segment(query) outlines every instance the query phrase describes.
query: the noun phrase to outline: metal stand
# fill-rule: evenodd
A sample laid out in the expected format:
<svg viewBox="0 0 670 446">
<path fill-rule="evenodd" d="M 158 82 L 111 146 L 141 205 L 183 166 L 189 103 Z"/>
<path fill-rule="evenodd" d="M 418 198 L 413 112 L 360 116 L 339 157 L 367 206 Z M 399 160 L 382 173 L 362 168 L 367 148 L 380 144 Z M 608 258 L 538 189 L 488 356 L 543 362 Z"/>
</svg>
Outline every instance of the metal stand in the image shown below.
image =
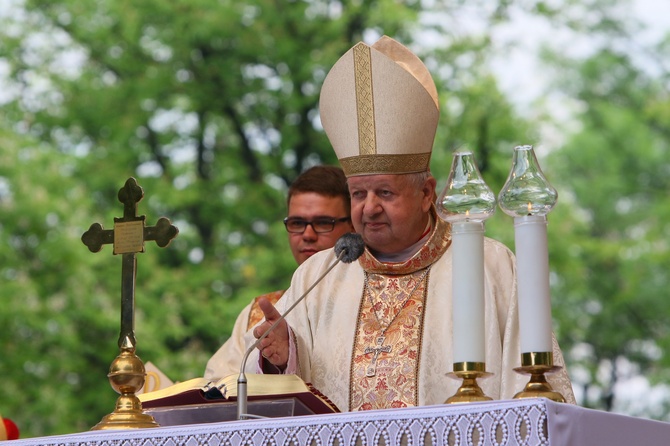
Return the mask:
<svg viewBox="0 0 670 446">
<path fill-rule="evenodd" d="M 480 378 L 485 378 L 493 374 L 485 371 L 485 363 L 481 362 L 464 362 L 462 363 L 454 363 L 453 367 L 454 372 L 448 374 L 448 376 L 453 378 L 462 379 L 463 381 L 456 393 L 445 401 L 446 404 L 474 402 L 489 401 L 493 399 L 485 395 L 483 391 L 476 381 Z"/>
<path fill-rule="evenodd" d="M 518 373 L 530 375 L 530 379 L 523 390 L 514 395 L 513 399 L 532 398 L 542 397 L 557 402 L 565 402 L 565 399 L 561 393 L 555 391 L 547 381 L 545 375 L 548 373 L 553 373 L 561 369 L 561 367 L 553 365 L 553 352 L 531 352 L 522 354 L 522 366 L 514 369 Z"/>
</svg>

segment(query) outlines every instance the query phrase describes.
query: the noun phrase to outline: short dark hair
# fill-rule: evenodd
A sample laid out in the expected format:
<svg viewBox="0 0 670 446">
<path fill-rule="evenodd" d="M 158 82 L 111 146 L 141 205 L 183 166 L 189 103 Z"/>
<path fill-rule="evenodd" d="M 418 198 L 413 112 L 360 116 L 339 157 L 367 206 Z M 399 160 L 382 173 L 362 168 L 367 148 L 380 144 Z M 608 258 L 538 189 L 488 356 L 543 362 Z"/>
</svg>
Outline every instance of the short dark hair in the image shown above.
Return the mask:
<svg viewBox="0 0 670 446">
<path fill-rule="evenodd" d="M 289 187 L 287 199 L 287 207 L 290 202 L 292 196 L 296 194 L 311 192 L 330 197 L 341 197 L 344 201 L 348 216 L 350 212 L 351 202 L 346 177 L 343 171 L 340 167 L 325 165 L 319 165 L 308 169 L 298 176 L 296 180 Z"/>
</svg>

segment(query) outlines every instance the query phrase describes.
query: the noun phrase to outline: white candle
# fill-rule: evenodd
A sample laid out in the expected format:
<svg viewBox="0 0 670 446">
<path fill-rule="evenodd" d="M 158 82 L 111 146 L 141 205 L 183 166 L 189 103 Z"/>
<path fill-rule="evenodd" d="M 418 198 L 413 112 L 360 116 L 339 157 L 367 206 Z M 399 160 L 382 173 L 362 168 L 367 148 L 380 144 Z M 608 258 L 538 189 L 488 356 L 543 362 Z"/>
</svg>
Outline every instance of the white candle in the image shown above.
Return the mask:
<svg viewBox="0 0 670 446">
<path fill-rule="evenodd" d="M 549 271 L 546 216 L 534 215 L 514 218 L 517 271 L 517 280 L 520 332 L 521 353 L 538 352 L 552 352 L 552 324 L 549 279 Z"/>
<path fill-rule="evenodd" d="M 484 222 L 465 221 L 452 223 L 452 288 L 453 300 L 452 304 L 453 330 L 453 363 L 472 362 L 485 362 L 484 299 Z"/>
</svg>

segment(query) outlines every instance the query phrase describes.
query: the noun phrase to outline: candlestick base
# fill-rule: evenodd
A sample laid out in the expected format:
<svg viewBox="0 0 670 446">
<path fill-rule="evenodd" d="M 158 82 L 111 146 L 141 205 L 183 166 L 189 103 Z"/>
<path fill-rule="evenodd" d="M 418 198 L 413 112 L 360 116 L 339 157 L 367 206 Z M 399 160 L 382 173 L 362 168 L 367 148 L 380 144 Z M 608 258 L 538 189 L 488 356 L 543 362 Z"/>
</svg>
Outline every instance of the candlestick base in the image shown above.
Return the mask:
<svg viewBox="0 0 670 446">
<path fill-rule="evenodd" d="M 561 367 L 553 365 L 553 352 L 531 352 L 522 354 L 522 366 L 514 369 L 518 373 L 530 375 L 530 379 L 523 390 L 514 395 L 513 399 L 534 398 L 541 397 L 549 399 L 556 402 L 565 402 L 565 399 L 561 393 L 555 391 L 547 381 L 545 375 L 548 373 L 553 373 L 561 369 Z"/>
<path fill-rule="evenodd" d="M 454 395 L 448 398 L 444 403 L 449 404 L 475 402 L 489 401 L 493 399 L 485 395 L 483 391 L 477 382 L 478 378 L 485 378 L 493 374 L 485 371 L 485 363 L 481 362 L 463 362 L 461 363 L 454 363 L 453 367 L 454 371 L 446 375 L 450 377 L 463 380 L 461 385 Z"/>
</svg>

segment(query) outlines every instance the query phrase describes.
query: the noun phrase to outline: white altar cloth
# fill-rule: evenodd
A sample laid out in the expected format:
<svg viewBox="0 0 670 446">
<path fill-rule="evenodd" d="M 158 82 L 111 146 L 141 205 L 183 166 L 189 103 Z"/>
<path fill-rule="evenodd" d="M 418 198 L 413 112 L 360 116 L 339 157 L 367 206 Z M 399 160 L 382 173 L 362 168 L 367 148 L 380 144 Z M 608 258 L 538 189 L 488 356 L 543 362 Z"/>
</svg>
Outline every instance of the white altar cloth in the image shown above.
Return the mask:
<svg viewBox="0 0 670 446">
<path fill-rule="evenodd" d="M 143 429 L 93 431 L 68 435 L 35 438 L 5 442 L 7 446 L 122 446 L 277 445 L 337 446 L 360 445 L 450 445 L 486 446 L 519 445 L 575 446 L 586 445 L 670 445 L 670 424 L 592 410 L 542 399 L 522 399 L 463 404 L 427 406 L 397 409 L 266 419 L 261 419 Z"/>
</svg>

